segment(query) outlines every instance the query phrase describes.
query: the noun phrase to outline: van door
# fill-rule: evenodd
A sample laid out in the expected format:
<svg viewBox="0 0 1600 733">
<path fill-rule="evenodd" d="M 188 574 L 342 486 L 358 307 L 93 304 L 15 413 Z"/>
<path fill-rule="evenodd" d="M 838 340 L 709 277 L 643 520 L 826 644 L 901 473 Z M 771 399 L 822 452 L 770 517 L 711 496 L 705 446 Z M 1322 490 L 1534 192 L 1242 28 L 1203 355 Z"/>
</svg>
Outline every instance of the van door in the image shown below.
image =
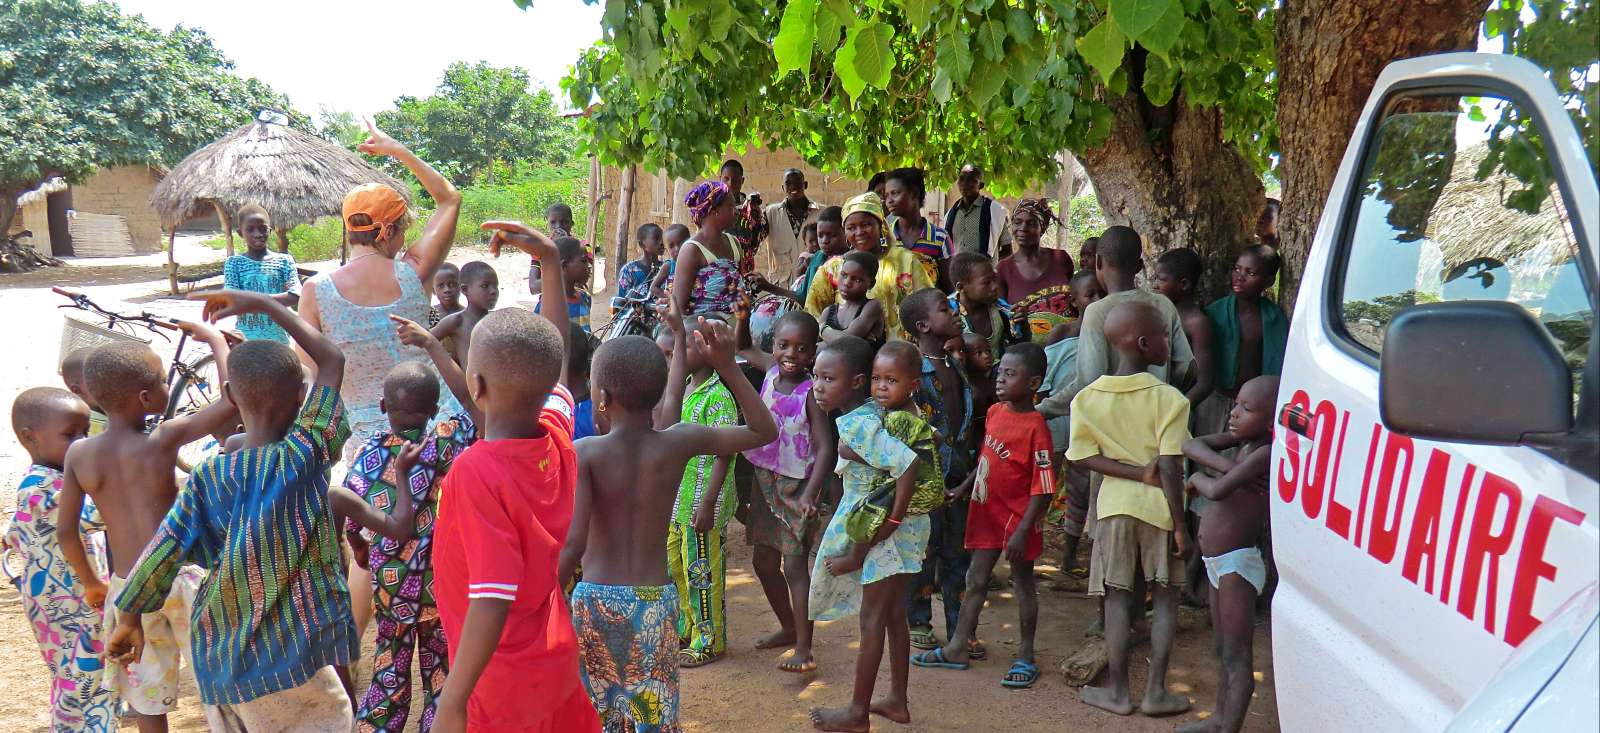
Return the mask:
<svg viewBox="0 0 1600 733">
<path fill-rule="evenodd" d="M 1573 372 L 1573 411 L 1592 394 L 1597 272 L 1600 268 L 1595 173 L 1562 103 L 1537 66 L 1505 55 L 1446 54 L 1392 63 L 1380 76 L 1352 136 L 1306 263 L 1284 367 L 1272 470 L 1272 536 L 1280 582 L 1273 603 L 1273 652 L 1281 723 L 1286 730 L 1439 730 L 1553 609 L 1596 580 L 1600 543 L 1594 452 L 1556 453 L 1522 445 L 1483 445 L 1427 440 L 1390 431 L 1379 418 L 1379 370 L 1386 325 L 1397 312 L 1417 304 L 1468 299 L 1520 304 L 1548 330 Z M 1484 394 L 1459 394 L 1454 400 L 1481 400 Z M 1451 362 L 1432 366 L 1447 375 Z M 1595 406 L 1583 404 L 1584 423 Z"/>
</svg>

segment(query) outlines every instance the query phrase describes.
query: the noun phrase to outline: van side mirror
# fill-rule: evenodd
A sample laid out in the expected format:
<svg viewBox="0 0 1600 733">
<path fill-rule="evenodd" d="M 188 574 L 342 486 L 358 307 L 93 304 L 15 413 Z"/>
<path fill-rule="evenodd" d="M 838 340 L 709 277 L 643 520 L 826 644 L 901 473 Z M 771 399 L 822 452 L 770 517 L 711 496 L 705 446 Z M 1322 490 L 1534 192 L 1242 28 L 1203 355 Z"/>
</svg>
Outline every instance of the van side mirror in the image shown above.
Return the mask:
<svg viewBox="0 0 1600 733">
<path fill-rule="evenodd" d="M 1383 341 L 1379 385 L 1380 416 L 1384 425 L 1392 431 L 1418 438 L 1508 445 L 1521 443 L 1532 434 L 1563 434 L 1573 429 L 1572 375 L 1551 334 L 1520 305 L 1496 301 L 1460 301 L 1420 305 L 1402 310 L 1389 322 Z"/>
</svg>

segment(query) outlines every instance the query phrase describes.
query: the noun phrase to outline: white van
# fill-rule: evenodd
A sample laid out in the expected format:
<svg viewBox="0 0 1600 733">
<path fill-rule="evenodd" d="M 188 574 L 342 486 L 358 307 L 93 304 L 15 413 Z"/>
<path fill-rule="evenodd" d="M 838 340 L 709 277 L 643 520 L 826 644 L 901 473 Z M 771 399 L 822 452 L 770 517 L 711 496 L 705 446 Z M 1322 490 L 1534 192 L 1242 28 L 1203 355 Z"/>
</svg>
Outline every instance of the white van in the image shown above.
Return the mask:
<svg viewBox="0 0 1600 733">
<path fill-rule="evenodd" d="M 1362 114 L 1333 185 L 1303 272 L 1284 368 L 1271 480 L 1273 546 L 1280 580 L 1273 603 L 1273 654 L 1280 719 L 1284 730 L 1600 730 L 1600 641 L 1596 635 L 1596 586 L 1600 555 L 1600 340 L 1596 340 L 1596 296 L 1600 289 L 1600 208 L 1595 173 L 1562 102 L 1541 70 L 1518 57 L 1476 54 L 1444 54 L 1393 63 L 1381 74 Z"/>
</svg>

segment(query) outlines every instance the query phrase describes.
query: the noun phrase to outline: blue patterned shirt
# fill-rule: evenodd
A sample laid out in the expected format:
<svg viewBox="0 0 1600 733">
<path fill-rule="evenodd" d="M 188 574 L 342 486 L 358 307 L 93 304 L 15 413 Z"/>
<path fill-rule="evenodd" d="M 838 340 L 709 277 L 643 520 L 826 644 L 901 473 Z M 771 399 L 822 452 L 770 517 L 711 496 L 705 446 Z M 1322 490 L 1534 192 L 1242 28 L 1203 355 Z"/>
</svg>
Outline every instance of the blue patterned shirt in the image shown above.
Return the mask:
<svg viewBox="0 0 1600 733">
<path fill-rule="evenodd" d="M 938 443 L 938 452 L 947 482 L 963 478 L 969 469 L 971 454 L 968 437 L 973 420 L 972 391 L 961 365 L 948 353 L 944 360 L 960 381 L 963 418 L 957 423 L 953 422 L 950 407 L 945 404 L 944 393 L 932 359 L 922 356 L 922 368 L 919 388 L 913 397 L 921 415 L 942 436 Z"/>
<path fill-rule="evenodd" d="M 115 605 L 127 613 L 158 611 L 182 565 L 195 562 L 210 571 L 198 591 L 192 614 L 193 661 L 201 702 L 208 705 L 238 704 L 299 686 L 324 666 L 349 664 L 360 653 L 339 546 L 327 499 L 328 473 L 349 433 L 338 391 L 316 384 L 286 436 L 278 442 L 212 457 L 197 467 L 144 551 Z"/>
<path fill-rule="evenodd" d="M 256 260 L 244 254 L 234 255 L 226 260 L 224 268 L 224 286 L 229 289 L 244 290 L 272 295 L 291 293 L 298 297 L 302 292 L 295 261 L 291 255 L 268 251 L 262 260 Z M 250 313 L 238 316 L 237 327 L 246 339 L 268 339 L 288 344 L 290 340 L 286 332 L 267 315 L 258 313 Z"/>
</svg>

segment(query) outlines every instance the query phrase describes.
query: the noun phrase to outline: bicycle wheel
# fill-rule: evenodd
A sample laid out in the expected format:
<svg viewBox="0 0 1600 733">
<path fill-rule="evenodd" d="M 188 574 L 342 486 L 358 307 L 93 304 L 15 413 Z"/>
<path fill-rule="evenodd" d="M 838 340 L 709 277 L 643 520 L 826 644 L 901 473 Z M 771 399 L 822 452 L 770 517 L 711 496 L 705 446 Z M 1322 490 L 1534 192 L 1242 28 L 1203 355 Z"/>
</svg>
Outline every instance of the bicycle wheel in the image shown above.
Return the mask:
<svg viewBox="0 0 1600 733">
<path fill-rule="evenodd" d="M 221 382 L 214 355 L 207 353 L 187 361 L 176 370 L 174 381 L 170 387 L 170 396 L 164 419 L 188 415 L 198 412 L 221 397 Z M 200 461 L 215 442 L 211 436 L 183 445 L 178 452 L 178 469 L 188 472 Z"/>
</svg>

